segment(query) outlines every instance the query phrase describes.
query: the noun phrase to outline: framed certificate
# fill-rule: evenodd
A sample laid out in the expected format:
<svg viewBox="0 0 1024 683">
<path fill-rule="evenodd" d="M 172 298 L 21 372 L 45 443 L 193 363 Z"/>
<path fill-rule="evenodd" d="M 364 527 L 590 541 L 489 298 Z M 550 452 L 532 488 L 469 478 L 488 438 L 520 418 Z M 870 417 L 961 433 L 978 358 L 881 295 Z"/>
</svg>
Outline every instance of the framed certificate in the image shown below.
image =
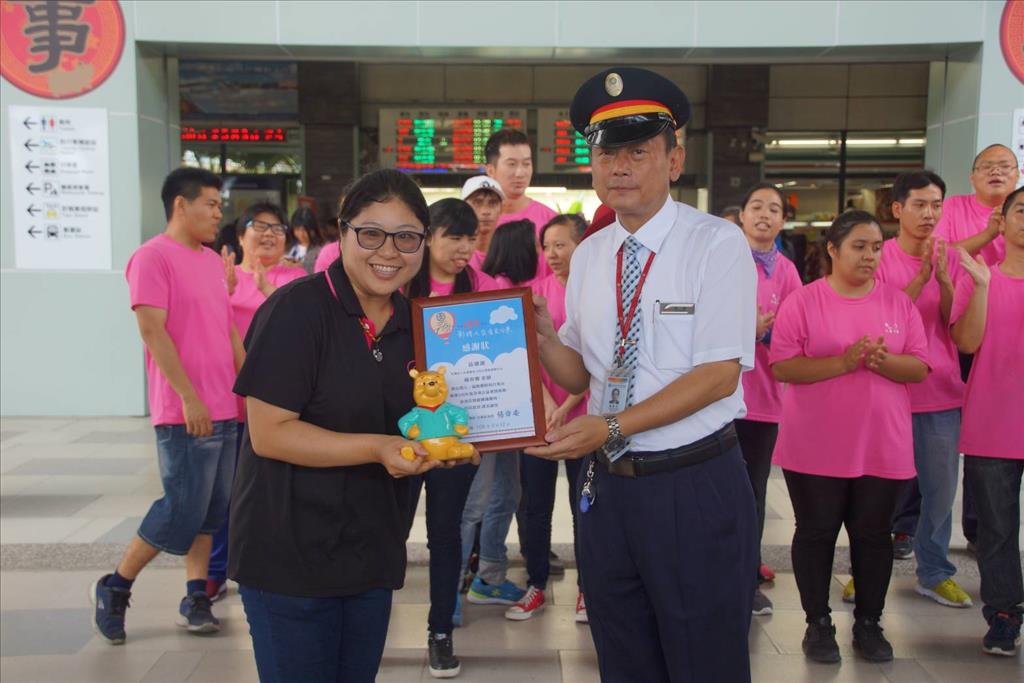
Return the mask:
<svg viewBox="0 0 1024 683">
<path fill-rule="evenodd" d="M 512 450 L 544 444 L 545 420 L 540 377 L 540 366 L 531 291 L 528 287 L 433 298 L 419 298 L 412 301 L 412 315 L 417 368 L 433 370 L 446 365 L 446 378 L 449 388 L 448 401 L 464 408 L 469 412 L 469 434 L 464 438 L 482 452 Z"/>
</svg>

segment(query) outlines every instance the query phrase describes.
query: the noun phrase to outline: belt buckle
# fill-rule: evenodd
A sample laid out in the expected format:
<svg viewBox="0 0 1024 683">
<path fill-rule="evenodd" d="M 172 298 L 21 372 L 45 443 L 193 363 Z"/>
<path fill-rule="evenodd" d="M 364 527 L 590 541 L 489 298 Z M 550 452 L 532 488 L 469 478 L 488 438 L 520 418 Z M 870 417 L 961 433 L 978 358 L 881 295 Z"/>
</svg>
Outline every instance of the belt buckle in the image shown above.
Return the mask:
<svg viewBox="0 0 1024 683">
<path fill-rule="evenodd" d="M 622 455 L 619 459 L 614 462 L 610 462 L 608 466 L 610 472 L 618 476 L 633 478 L 637 478 L 636 464 L 630 455 L 627 453 Z"/>
</svg>

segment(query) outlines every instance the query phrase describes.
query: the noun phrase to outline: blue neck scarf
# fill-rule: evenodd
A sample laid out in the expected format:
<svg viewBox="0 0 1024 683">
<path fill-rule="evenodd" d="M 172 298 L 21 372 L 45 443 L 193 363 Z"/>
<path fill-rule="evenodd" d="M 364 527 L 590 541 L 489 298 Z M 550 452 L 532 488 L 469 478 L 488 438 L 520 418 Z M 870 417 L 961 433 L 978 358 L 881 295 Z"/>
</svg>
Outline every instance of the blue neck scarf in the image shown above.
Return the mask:
<svg viewBox="0 0 1024 683">
<path fill-rule="evenodd" d="M 777 258 L 780 252 L 775 245 L 768 251 L 763 251 L 751 250 L 755 262 L 761 266 L 764 271 L 767 278 L 771 280 L 777 263 Z"/>
</svg>

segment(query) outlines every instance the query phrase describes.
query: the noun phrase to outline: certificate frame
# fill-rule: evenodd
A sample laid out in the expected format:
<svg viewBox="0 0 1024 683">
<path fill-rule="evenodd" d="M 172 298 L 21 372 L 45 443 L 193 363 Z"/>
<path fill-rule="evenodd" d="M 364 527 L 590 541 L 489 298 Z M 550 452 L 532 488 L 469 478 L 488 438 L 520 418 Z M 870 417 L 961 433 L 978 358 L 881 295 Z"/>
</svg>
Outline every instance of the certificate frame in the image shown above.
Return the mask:
<svg viewBox="0 0 1024 683">
<path fill-rule="evenodd" d="M 474 444 L 481 453 L 517 450 L 527 447 L 545 445 L 546 428 L 536 327 L 531 289 L 522 288 L 465 293 L 442 297 L 418 298 L 411 301 L 416 367 L 421 371 L 443 364 L 463 370 L 448 372 L 449 400 L 470 410 L 470 432 L 464 440 Z M 494 371 L 500 383 L 502 376 L 513 381 L 480 391 L 480 384 L 470 385 L 470 373 L 486 373 Z M 518 407 L 507 409 L 510 426 L 506 429 L 494 408 L 511 404 Z M 473 316 L 489 308 L 490 316 L 486 326 Z M 479 441 L 474 439 L 474 422 L 486 426 Z M 528 381 L 522 382 L 523 360 L 520 350 L 525 351 Z M 472 390 L 475 396 L 463 404 L 458 400 Z M 486 355 L 510 347 L 510 352 L 501 352 L 493 359 Z M 499 345 L 496 349 L 489 348 L 492 340 Z M 521 317 L 501 319 L 522 312 Z M 518 408 L 529 400 L 529 408 Z M 505 395 L 510 383 L 514 390 Z M 468 371 L 466 365 L 480 366 Z M 504 357 L 501 365 L 494 362 Z M 492 379 L 489 374 L 480 379 Z M 484 382 L 483 387 L 495 386 Z"/>
</svg>

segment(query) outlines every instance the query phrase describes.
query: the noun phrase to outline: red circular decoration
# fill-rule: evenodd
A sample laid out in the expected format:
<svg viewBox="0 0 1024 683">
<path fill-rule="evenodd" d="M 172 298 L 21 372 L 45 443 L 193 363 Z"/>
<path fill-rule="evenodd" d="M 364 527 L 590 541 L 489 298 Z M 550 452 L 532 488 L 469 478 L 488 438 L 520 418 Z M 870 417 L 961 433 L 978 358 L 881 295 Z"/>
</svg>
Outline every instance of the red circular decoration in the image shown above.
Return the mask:
<svg viewBox="0 0 1024 683">
<path fill-rule="evenodd" d="M 118 0 L 40 0 L 32 2 L 0 0 L 0 72 L 5 79 L 27 93 L 49 99 L 64 99 L 76 97 L 95 89 L 109 77 L 119 62 L 125 42 L 124 20 Z"/>
<path fill-rule="evenodd" d="M 1005 60 L 1010 70 L 1024 84 L 1024 0 L 1007 0 L 1001 19 L 1000 30 L 1000 42 Z"/>
</svg>

